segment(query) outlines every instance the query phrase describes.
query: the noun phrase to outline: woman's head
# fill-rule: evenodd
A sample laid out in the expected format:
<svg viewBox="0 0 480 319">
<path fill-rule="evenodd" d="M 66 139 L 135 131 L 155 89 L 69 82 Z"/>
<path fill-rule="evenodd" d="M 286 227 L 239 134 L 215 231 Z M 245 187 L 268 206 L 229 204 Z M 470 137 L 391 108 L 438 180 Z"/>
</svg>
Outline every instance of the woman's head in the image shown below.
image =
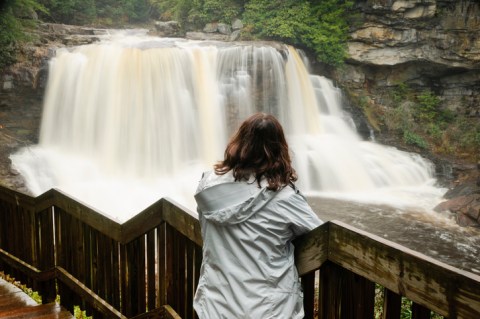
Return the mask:
<svg viewBox="0 0 480 319">
<path fill-rule="evenodd" d="M 288 147 L 281 124 L 278 121 L 274 116 L 263 113 L 256 113 L 245 120 L 231 139 L 226 148 L 224 156 L 224 160 L 215 165 L 215 172 L 220 175 L 225 174 L 232 169 L 235 180 L 248 180 L 253 174 L 260 185 L 261 178 L 266 178 L 269 185 L 268 188 L 272 190 L 277 190 L 281 187 L 298 180 L 295 171 L 291 165 L 291 161 Z"/>
</svg>

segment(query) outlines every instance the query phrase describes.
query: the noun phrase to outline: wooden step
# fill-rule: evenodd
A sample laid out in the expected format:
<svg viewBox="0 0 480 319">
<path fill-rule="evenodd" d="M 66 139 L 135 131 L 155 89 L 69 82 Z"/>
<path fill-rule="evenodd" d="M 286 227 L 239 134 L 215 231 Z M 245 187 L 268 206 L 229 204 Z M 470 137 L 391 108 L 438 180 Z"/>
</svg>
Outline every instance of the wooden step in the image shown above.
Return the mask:
<svg viewBox="0 0 480 319">
<path fill-rule="evenodd" d="M 55 303 L 50 303 L 52 304 L 48 304 L 33 306 L 28 306 L 15 309 L 11 309 L 6 311 L 0 312 L 0 318 L 4 319 L 23 318 L 34 318 L 51 319 L 55 318 L 62 319 L 67 319 L 74 318 L 72 314 L 64 309 L 59 305 Z"/>
<path fill-rule="evenodd" d="M 4 319 L 23 318 L 27 319 L 28 318 L 53 319 L 55 318 L 60 319 L 73 319 L 74 317 L 71 313 L 55 303 L 39 305 L 19 288 L 0 278 L 0 318 Z"/>
</svg>

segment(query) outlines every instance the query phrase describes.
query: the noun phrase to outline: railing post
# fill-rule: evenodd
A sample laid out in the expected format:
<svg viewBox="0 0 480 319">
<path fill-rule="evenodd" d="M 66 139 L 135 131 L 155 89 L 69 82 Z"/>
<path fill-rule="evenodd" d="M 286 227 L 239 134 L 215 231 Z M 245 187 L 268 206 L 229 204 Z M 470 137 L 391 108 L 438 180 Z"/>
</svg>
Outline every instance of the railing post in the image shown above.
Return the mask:
<svg viewBox="0 0 480 319">
<path fill-rule="evenodd" d="M 414 302 L 413 301 L 411 309 L 412 311 L 412 319 L 430 319 L 431 312 L 432 311 L 428 309 Z"/>
<path fill-rule="evenodd" d="M 156 283 L 155 264 L 156 260 L 155 245 L 155 239 L 156 233 L 155 229 L 153 229 L 147 233 L 146 245 L 147 245 L 146 251 L 147 255 L 147 303 L 146 305 L 148 310 L 156 309 Z"/>
<path fill-rule="evenodd" d="M 120 244 L 119 250 L 120 270 L 120 278 L 121 302 L 120 311 L 124 314 L 128 316 L 132 313 L 131 308 L 132 301 L 131 303 L 129 292 L 131 283 L 129 280 L 127 262 L 128 264 L 127 248 L 127 244 Z"/>
<path fill-rule="evenodd" d="M 318 317 L 324 319 L 331 319 L 340 318 L 341 310 L 341 291 L 342 289 L 340 285 L 341 279 L 341 268 L 332 263 L 327 261 L 323 265 L 320 269 L 319 296 Z"/>
<path fill-rule="evenodd" d="M 36 250 L 37 254 L 37 267 L 42 271 L 53 269 L 55 266 L 55 254 L 56 246 L 54 238 L 54 228 L 53 207 L 49 207 L 49 208 L 36 214 L 36 235 L 37 239 L 36 242 L 37 246 Z M 38 283 L 38 287 L 32 287 L 37 290 L 42 297 L 42 303 L 49 303 L 55 301 L 56 297 L 56 289 L 55 278 L 44 282 Z"/>
<path fill-rule="evenodd" d="M 397 294 L 386 288 L 384 288 L 384 293 L 383 314 L 382 319 L 400 319 L 401 307 L 401 296 Z"/>
<path fill-rule="evenodd" d="M 315 305 L 315 272 L 312 272 L 303 276 L 302 275 L 302 279 L 301 283 L 303 288 L 304 296 L 304 304 L 305 318 L 308 319 L 313 319 L 315 314 L 314 315 Z"/>
</svg>

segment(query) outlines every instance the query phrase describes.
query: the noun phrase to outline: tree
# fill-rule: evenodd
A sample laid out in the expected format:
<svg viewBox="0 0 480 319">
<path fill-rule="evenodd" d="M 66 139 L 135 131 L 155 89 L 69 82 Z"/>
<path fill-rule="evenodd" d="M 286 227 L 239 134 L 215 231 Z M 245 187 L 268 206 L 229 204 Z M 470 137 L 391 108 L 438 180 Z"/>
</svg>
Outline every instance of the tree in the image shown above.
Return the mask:
<svg viewBox="0 0 480 319">
<path fill-rule="evenodd" d="M 346 14 L 352 5 L 352 1 L 330 0 L 315 1 L 299 0 L 250 0 L 245 6 L 244 19 L 253 36 L 283 41 L 312 50 L 316 54 L 317 59 L 331 65 L 337 65 L 343 62 L 346 54 L 346 43 L 348 32 L 348 26 L 346 22 Z"/>
<path fill-rule="evenodd" d="M 34 0 L 5 0 L 0 5 L 0 69 L 15 62 L 16 52 L 20 43 L 28 39 L 29 38 L 25 30 L 33 25 L 36 21 L 31 17 L 34 16 L 36 11 L 46 12 L 46 8 Z"/>
<path fill-rule="evenodd" d="M 44 15 L 41 17 L 48 21 L 52 21 L 56 23 L 64 23 L 80 25 L 91 23 L 96 17 L 96 13 L 95 0 L 38 0 L 48 9 L 49 13 Z"/>
<path fill-rule="evenodd" d="M 229 23 L 236 17 L 242 18 L 246 25 L 243 36 L 245 38 L 278 40 L 310 50 L 316 55 L 317 59 L 331 65 L 337 65 L 342 63 L 346 55 L 346 42 L 348 33 L 347 16 L 349 9 L 354 3 L 350 0 L 149 0 L 160 14 L 160 18 L 165 20 L 176 19 L 187 29 L 192 28 L 198 28 L 209 22 L 224 22 Z"/>
</svg>

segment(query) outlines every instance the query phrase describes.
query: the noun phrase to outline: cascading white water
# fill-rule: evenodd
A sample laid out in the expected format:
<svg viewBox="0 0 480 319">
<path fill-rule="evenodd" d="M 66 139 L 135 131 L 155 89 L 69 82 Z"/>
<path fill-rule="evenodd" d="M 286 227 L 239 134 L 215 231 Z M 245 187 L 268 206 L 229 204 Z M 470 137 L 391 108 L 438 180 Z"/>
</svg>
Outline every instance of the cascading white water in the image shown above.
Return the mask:
<svg viewBox="0 0 480 319">
<path fill-rule="evenodd" d="M 326 78 L 309 73 L 298 52 L 293 48 L 280 45 L 225 44 L 136 36 L 124 36 L 69 50 L 61 49 L 51 61 L 44 106 L 39 145 L 26 148 L 11 156 L 13 165 L 24 177 L 30 190 L 36 195 L 55 187 L 122 222 L 128 219 L 161 197 L 169 197 L 194 210 L 193 194 L 201 173 L 222 157 L 229 134 L 246 117 L 256 111 L 274 113 L 285 127 L 299 177 L 299 187 L 308 195 L 337 196 L 354 199 L 424 207 L 430 207 L 440 199 L 443 190 L 434 187 L 433 166 L 418 155 L 404 152 L 360 139 L 349 116 L 341 109 L 341 92 Z"/>
</svg>

